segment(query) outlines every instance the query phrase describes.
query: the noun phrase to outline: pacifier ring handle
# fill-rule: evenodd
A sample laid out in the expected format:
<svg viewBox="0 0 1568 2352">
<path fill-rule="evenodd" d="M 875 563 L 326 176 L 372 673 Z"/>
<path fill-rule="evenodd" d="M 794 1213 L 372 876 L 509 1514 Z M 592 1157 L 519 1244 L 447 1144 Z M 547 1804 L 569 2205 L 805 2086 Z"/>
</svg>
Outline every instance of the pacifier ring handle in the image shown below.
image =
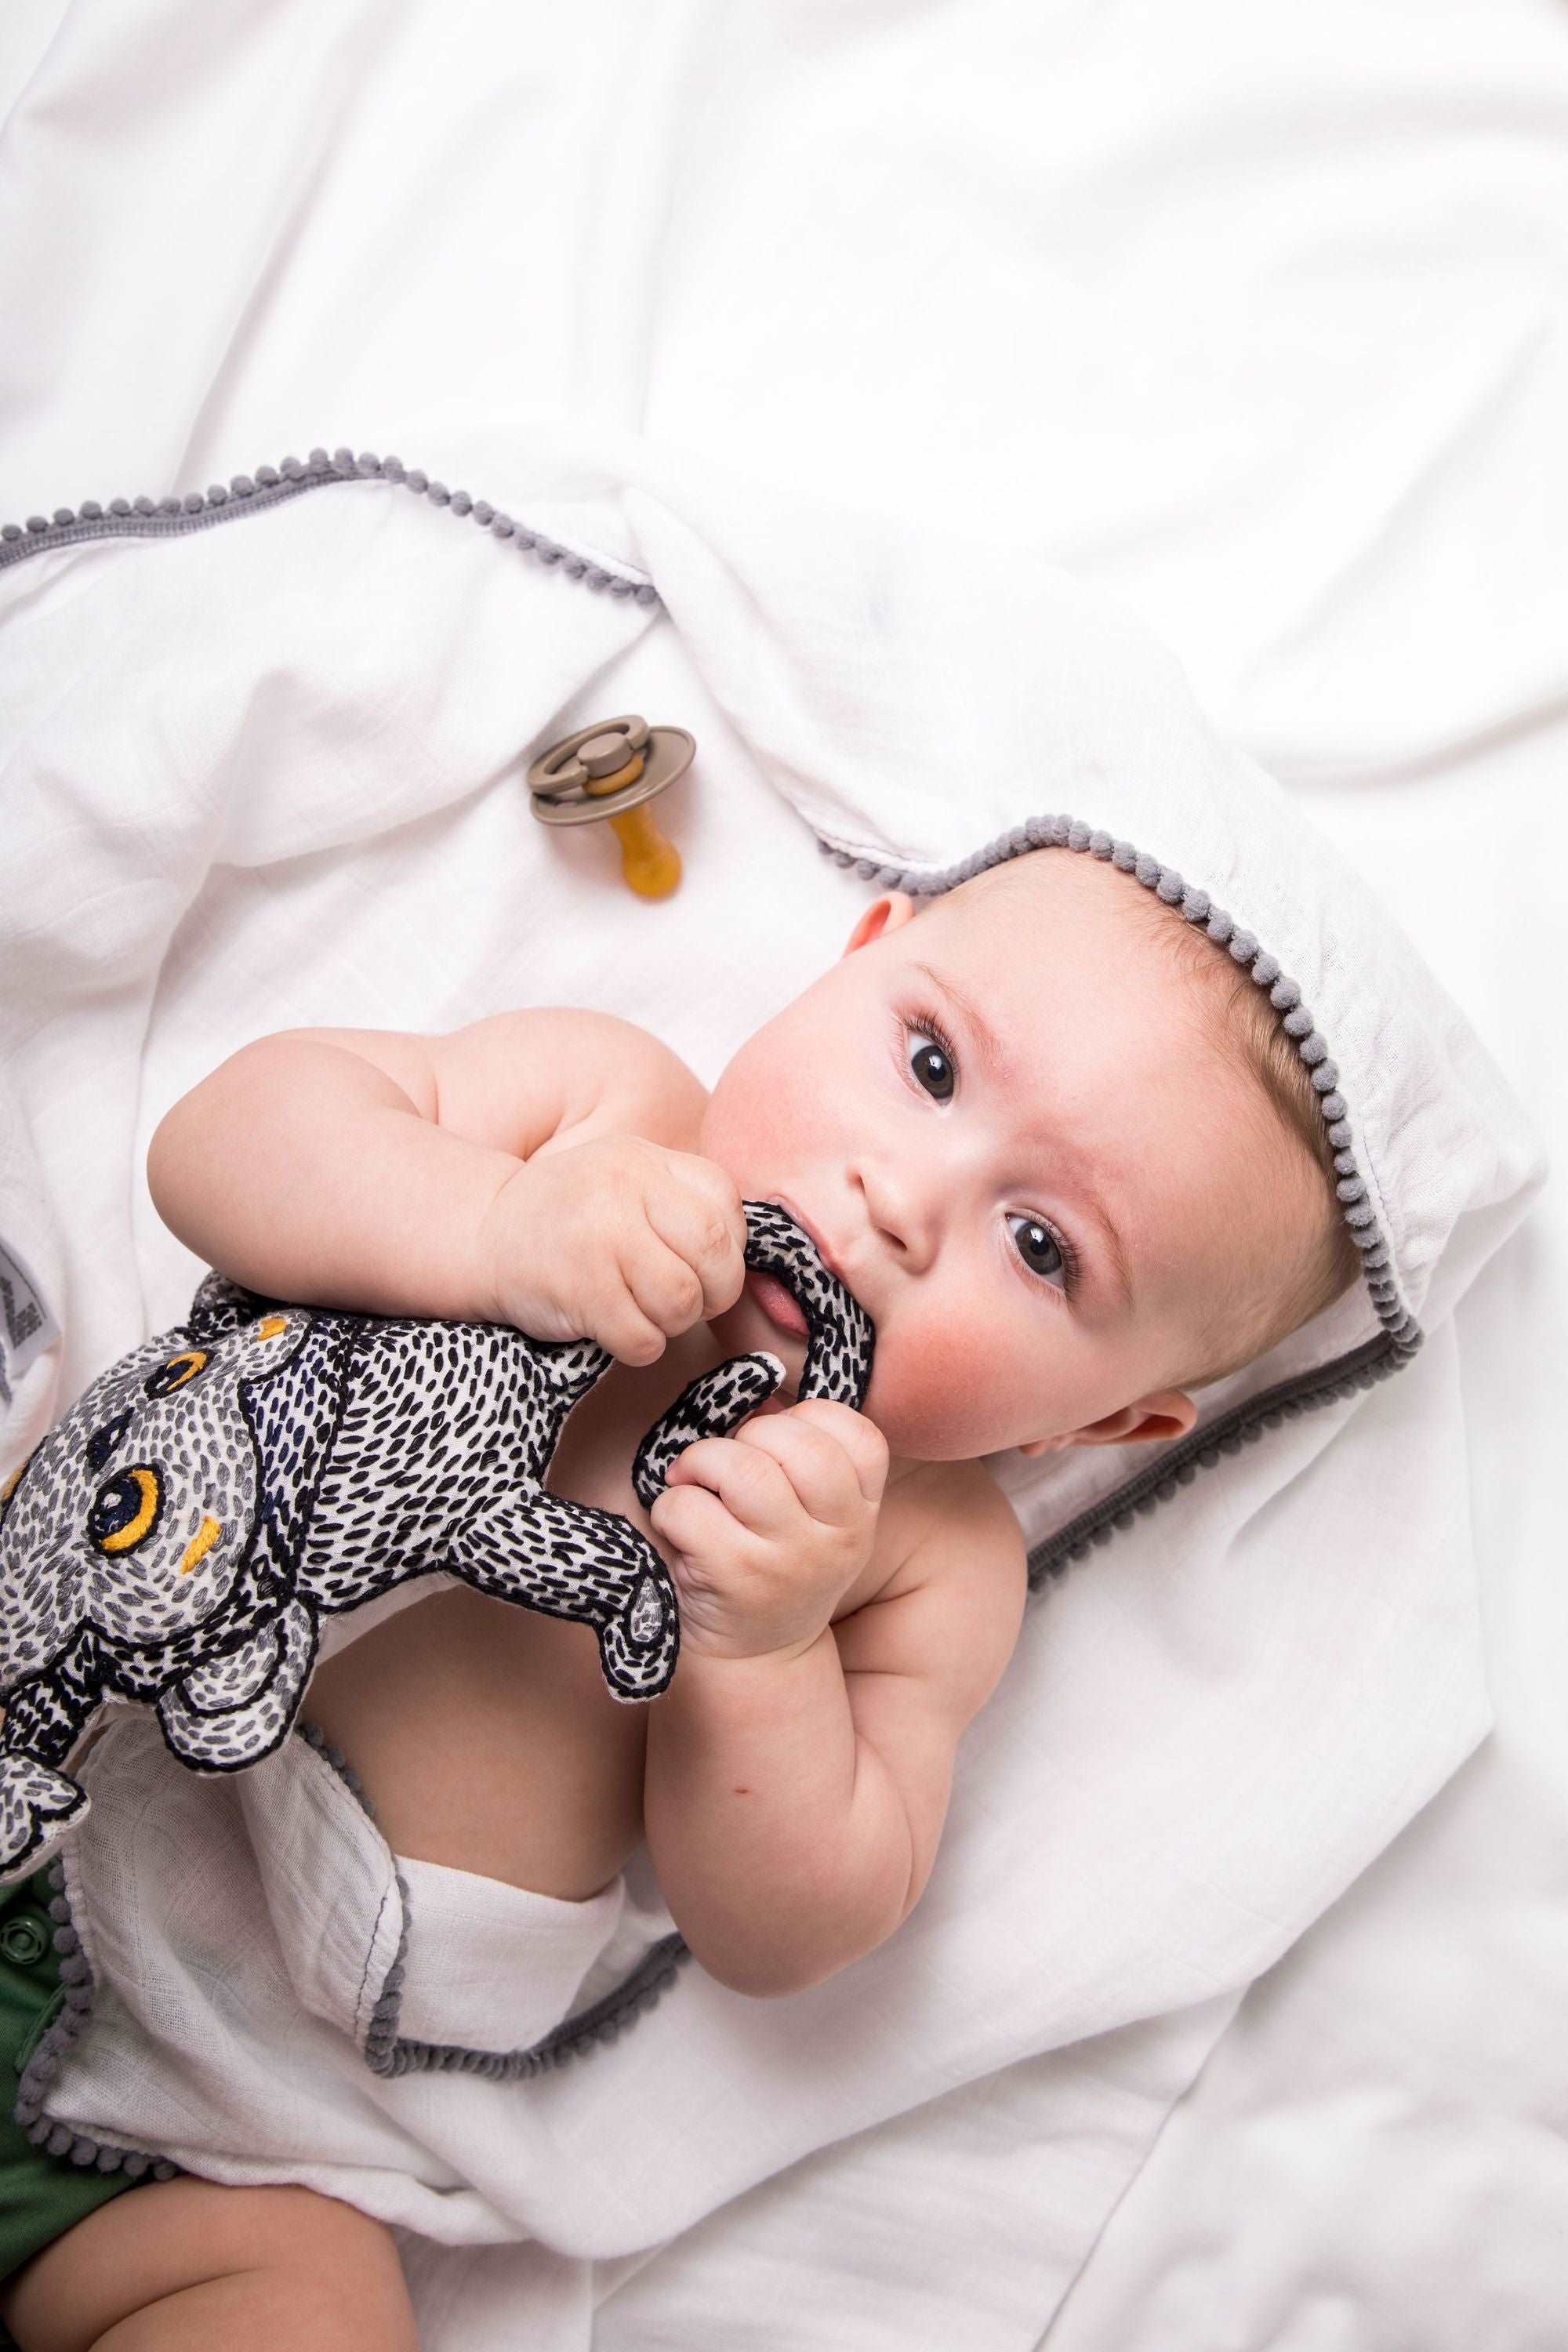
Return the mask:
<svg viewBox="0 0 1568 2352">
<path fill-rule="evenodd" d="M 559 798 L 576 794 L 629 764 L 647 745 L 650 730 L 640 715 L 633 714 L 595 724 L 559 741 L 532 764 L 529 772 L 530 789 Z"/>
<path fill-rule="evenodd" d="M 594 722 L 556 741 L 531 761 L 526 774 L 536 816 L 553 824 L 582 823 L 619 813 L 650 798 L 683 775 L 695 756 L 695 739 L 683 728 L 649 724 L 637 713 Z M 624 784 L 606 790 L 626 767 L 635 769 Z"/>
</svg>

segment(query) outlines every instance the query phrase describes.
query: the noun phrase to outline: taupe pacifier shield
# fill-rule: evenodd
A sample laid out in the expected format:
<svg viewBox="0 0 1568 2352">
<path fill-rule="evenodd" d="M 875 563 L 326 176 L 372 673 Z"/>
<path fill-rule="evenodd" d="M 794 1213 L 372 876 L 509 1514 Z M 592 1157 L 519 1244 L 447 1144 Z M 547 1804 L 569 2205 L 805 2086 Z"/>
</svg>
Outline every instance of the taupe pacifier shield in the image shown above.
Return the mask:
<svg viewBox="0 0 1568 2352">
<path fill-rule="evenodd" d="M 676 726 L 650 725 L 637 714 L 631 714 L 593 723 L 558 740 L 532 761 L 526 774 L 535 816 L 551 824 L 578 824 L 617 814 L 650 799 L 685 773 L 695 755 L 695 740 L 688 730 Z"/>
</svg>

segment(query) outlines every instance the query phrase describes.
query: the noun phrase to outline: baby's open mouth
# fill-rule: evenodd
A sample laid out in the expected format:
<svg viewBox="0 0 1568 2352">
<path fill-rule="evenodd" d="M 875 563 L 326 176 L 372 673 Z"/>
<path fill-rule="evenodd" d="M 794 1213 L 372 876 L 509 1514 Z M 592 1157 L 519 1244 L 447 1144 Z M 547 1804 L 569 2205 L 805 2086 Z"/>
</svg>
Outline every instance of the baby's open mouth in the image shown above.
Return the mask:
<svg viewBox="0 0 1568 2352">
<path fill-rule="evenodd" d="M 746 1286 L 763 1313 L 781 1329 L 797 1336 L 805 1336 L 807 1328 L 804 1315 L 791 1294 L 774 1276 L 754 1268 L 748 1268 L 745 1278 Z"/>
</svg>

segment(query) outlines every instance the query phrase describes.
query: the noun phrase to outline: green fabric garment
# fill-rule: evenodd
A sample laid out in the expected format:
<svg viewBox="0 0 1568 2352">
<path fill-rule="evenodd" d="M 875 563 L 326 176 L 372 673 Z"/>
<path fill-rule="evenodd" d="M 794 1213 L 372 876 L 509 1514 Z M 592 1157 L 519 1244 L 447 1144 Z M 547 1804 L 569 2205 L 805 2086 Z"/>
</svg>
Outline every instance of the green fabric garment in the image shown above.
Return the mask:
<svg viewBox="0 0 1568 2352">
<path fill-rule="evenodd" d="M 43 1871 L 0 1893 L 0 2278 L 7 2277 L 27 2259 L 110 2199 L 139 2184 L 121 2171 L 107 2174 L 43 2152 L 29 2141 L 12 2116 L 18 2079 L 37 2040 L 54 2020 L 62 2000 L 47 1873 Z"/>
</svg>

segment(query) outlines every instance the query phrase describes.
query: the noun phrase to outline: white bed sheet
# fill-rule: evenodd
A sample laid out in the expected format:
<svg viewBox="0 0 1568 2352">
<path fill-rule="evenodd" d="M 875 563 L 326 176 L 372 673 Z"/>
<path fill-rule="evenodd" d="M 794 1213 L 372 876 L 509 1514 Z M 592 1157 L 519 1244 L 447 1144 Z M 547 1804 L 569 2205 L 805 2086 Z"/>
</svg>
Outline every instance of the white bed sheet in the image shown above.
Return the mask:
<svg viewBox="0 0 1568 2352">
<path fill-rule="evenodd" d="M 29 0 L 0 28 L 4 512 L 205 483 L 321 438 L 441 463 L 441 428 L 472 394 L 623 425 L 848 498 L 1033 539 L 1134 603 L 1182 655 L 1215 718 L 1305 795 L 1400 916 L 1531 1102 L 1559 1163 L 1568 1137 L 1552 955 L 1563 912 L 1568 499 L 1563 275 L 1568 232 L 1568 21 L 1543 3 L 1189 6 L 586 7 L 563 25 L 542 9 L 198 8 L 192 0 L 70 9 Z M 1053 2221 L 1030 2190 L 1032 2092 L 1068 2061 L 1140 2096 L 1138 2037 L 1038 2061 L 796 2168 L 664 2251 L 605 2268 L 593 2286 L 595 2344 L 1049 2344 L 1052 2352 L 1533 2352 L 1568 2339 L 1560 2219 L 1568 2086 L 1568 1742 L 1560 1695 L 1567 1647 L 1554 1473 L 1567 1223 L 1555 1188 L 1458 1310 L 1470 1482 L 1498 1731 L 1413 1827 L 1249 1995 L 1073 2282 L 1049 2261 Z M 222 218 L 157 157 L 174 92 L 196 117 Z M 541 2263 L 538 2341 L 584 2341 L 584 2283 Z M 420 50 L 428 63 L 417 134 L 379 99 Z M 725 306 L 737 272 L 768 277 L 771 305 Z M 831 175 L 842 207 L 805 216 L 795 192 Z M 1070 2162 L 1092 2201 L 1098 2151 L 1087 2142 Z M 374 213 L 356 194 L 374 163 L 386 191 Z M 812 2263 L 827 2215 L 837 2259 Z"/>
</svg>

